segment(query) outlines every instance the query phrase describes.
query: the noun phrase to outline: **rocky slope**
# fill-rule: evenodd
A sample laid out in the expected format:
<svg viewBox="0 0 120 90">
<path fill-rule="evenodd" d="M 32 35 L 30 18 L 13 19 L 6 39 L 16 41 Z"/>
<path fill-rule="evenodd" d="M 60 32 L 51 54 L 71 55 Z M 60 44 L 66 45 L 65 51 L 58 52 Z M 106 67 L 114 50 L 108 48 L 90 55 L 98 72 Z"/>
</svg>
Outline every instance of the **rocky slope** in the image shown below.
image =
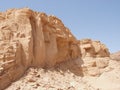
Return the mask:
<svg viewBox="0 0 120 90">
<path fill-rule="evenodd" d="M 120 51 L 117 52 L 112 54 L 109 56 L 114 60 L 120 61 Z"/>
<path fill-rule="evenodd" d="M 60 64 L 53 68 L 45 69 L 39 68 L 31 68 L 28 70 L 27 71 L 21 79 L 13 83 L 7 88 L 4 90 L 119 90 L 120 88 L 120 84 L 119 86 L 120 80 L 120 71 L 119 73 L 120 67 L 120 61 L 119 63 L 113 60 L 110 60 L 109 66 L 105 68 L 103 73 L 101 75 L 97 76 L 86 75 L 82 76 L 83 74 L 79 67 L 78 69 L 78 64 L 77 60 L 73 61 L 72 60 Z M 93 70 L 95 73 L 96 71 L 95 69 L 95 71 Z"/>
<path fill-rule="evenodd" d="M 105 45 L 98 41 L 94 41 L 89 39 L 77 40 L 72 34 L 69 29 L 65 27 L 61 20 L 54 16 L 49 16 L 44 13 L 36 12 L 31 10 L 27 8 L 21 9 L 11 9 L 0 13 L 0 90 L 7 88 L 7 90 L 49 90 L 47 89 L 54 90 L 120 90 L 120 78 L 118 77 L 120 74 L 119 69 L 120 71 L 120 63 L 112 58 L 111 57 L 109 52 Z M 13 82 L 19 79 L 22 75 L 23 76 L 20 80 L 14 83 Z M 109 84 L 113 84 L 110 89 Z M 8 86 L 11 84 L 12 84 L 9 88 Z"/>
</svg>

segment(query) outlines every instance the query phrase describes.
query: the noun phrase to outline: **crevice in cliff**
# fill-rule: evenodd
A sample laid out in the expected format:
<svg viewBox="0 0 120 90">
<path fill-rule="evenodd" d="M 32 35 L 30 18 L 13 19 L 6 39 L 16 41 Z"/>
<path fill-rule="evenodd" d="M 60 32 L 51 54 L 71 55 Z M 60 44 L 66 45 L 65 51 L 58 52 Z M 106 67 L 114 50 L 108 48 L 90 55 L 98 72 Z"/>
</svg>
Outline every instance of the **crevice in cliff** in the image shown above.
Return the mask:
<svg viewBox="0 0 120 90">
<path fill-rule="evenodd" d="M 33 44 L 32 48 L 33 52 L 33 56 L 31 64 L 31 66 L 42 67 L 43 67 L 45 63 L 44 59 L 45 61 L 45 45 L 43 32 L 42 28 L 42 24 L 40 15 L 38 14 L 36 17 L 34 16 L 30 18 L 30 21 L 32 29 L 32 40 Z"/>
<path fill-rule="evenodd" d="M 32 41 L 31 42 L 33 43 L 32 48 L 33 54 L 32 52 L 33 55 L 31 63 L 31 66 L 33 66 L 35 58 L 35 43 L 36 31 L 36 22 L 34 17 L 30 17 L 30 21 L 32 29 L 31 33 L 32 31 L 31 38 L 32 36 Z"/>
</svg>

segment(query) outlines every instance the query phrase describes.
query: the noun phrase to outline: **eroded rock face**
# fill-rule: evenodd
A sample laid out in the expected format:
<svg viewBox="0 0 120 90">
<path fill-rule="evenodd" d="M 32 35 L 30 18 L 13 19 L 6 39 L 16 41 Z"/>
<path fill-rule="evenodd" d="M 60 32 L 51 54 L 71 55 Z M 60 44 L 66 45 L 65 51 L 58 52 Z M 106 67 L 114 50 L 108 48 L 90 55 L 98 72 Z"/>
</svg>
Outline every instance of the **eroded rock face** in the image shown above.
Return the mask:
<svg viewBox="0 0 120 90">
<path fill-rule="evenodd" d="M 108 50 L 104 44 L 100 43 L 100 41 L 93 41 L 90 39 L 82 39 L 84 40 L 80 40 L 80 46 L 79 44 L 81 51 L 83 59 L 85 57 L 109 57 L 110 55 L 109 51 Z"/>
<path fill-rule="evenodd" d="M 83 63 L 81 66 L 83 71 L 84 75 L 97 76 L 101 75 L 104 71 L 104 70 L 109 64 L 110 56 L 109 58 L 110 54 L 108 50 L 104 44 L 100 43 L 100 41 L 93 41 L 90 39 L 83 39 L 82 41 L 81 39 L 79 44 L 81 52 Z"/>
<path fill-rule="evenodd" d="M 102 69 L 108 66 L 109 61 L 108 60 L 109 56 L 109 52 L 107 48 L 104 45 L 97 41 L 93 41 L 89 39 L 81 40 L 80 41 L 75 38 L 72 34 L 69 29 L 65 27 L 61 20 L 54 16 L 49 16 L 44 13 L 36 12 L 33 11 L 27 8 L 22 8 L 24 9 L 12 9 L 8 10 L 5 12 L 0 13 L 0 84 L 0 90 L 4 88 L 17 79 L 21 77 L 28 68 L 33 66 L 36 67 L 44 67 L 44 68 L 48 67 L 52 67 L 60 63 L 65 62 L 68 60 L 77 60 L 72 64 L 68 66 L 71 68 L 71 65 L 73 66 L 74 68 L 72 70 L 74 72 L 85 72 L 82 74 L 87 75 L 96 76 L 102 73 L 101 69 Z M 106 58 L 107 59 L 102 59 L 102 58 Z M 74 65 L 75 62 L 75 68 L 73 65 Z"/>
<path fill-rule="evenodd" d="M 23 75 L 24 71 L 31 66 L 42 67 L 49 67 L 53 66 L 57 63 L 71 59 L 75 59 L 79 57 L 80 55 L 80 51 L 78 45 L 74 42 L 77 42 L 76 38 L 72 35 L 68 28 L 65 27 L 61 20 L 60 20 L 54 16 L 48 16 L 44 13 L 35 12 L 27 8 L 22 8 L 24 9 L 12 9 L 8 10 L 5 12 L 0 13 L 0 83 L 3 82 L 0 85 L 0 89 L 2 89 L 22 75 Z"/>
</svg>

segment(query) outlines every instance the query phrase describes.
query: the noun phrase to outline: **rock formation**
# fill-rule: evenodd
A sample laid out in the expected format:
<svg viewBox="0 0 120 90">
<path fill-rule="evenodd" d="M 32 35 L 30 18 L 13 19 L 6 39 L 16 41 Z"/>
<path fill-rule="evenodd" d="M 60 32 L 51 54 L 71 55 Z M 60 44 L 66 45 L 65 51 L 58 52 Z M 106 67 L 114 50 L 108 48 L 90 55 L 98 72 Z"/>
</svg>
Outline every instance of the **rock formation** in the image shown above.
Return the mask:
<svg viewBox="0 0 120 90">
<path fill-rule="evenodd" d="M 111 59 L 115 60 L 120 61 L 120 51 L 117 52 L 110 55 Z"/>
<path fill-rule="evenodd" d="M 76 39 L 71 33 L 68 28 L 65 27 L 61 20 L 60 20 L 54 16 L 48 16 L 44 13 L 35 12 L 27 8 L 23 8 L 25 9 L 12 9 L 5 12 L 0 13 L 0 82 L 2 82 L 2 84 L 0 84 L 0 88 L 4 88 L 5 87 L 13 81 L 20 77 L 22 74 L 23 76 L 24 71 L 31 66 L 40 67 L 51 67 L 55 65 L 57 63 L 71 59 L 75 59 L 79 57 L 80 53 L 78 45 L 76 44 L 77 40 Z"/>
<path fill-rule="evenodd" d="M 80 40 L 80 44 L 79 44 L 81 51 L 83 59 L 85 57 L 109 57 L 110 54 L 107 48 L 104 44 L 100 43 L 100 41 L 93 41 L 90 39 L 82 39 L 84 40 Z"/>
<path fill-rule="evenodd" d="M 78 41 L 80 42 L 79 45 L 82 57 L 82 59 L 84 63 L 82 64 L 83 72 L 85 75 L 89 75 L 94 76 L 101 75 L 99 74 L 103 73 L 103 69 L 108 66 L 110 57 L 109 58 L 110 54 L 108 50 L 104 44 L 100 43 L 100 41 L 93 41 L 90 39 L 85 39 Z"/>
<path fill-rule="evenodd" d="M 11 9 L 0 13 L 0 90 L 4 89 L 14 81 L 22 76 L 25 72 L 25 71 L 31 67 L 44 68 L 53 68 L 51 67 L 58 68 L 58 66 L 62 70 L 66 68 L 70 70 L 72 72 L 77 75 L 81 75 L 81 73 L 85 76 L 98 76 L 102 75 L 105 71 L 109 71 L 110 60 L 110 54 L 108 50 L 104 44 L 102 44 L 98 41 L 93 41 L 89 39 L 79 40 L 76 39 L 67 27 L 65 27 L 61 20 L 54 16 L 49 16 L 44 13 L 36 12 L 31 10 L 27 8 L 22 8 L 24 9 Z"/>
</svg>

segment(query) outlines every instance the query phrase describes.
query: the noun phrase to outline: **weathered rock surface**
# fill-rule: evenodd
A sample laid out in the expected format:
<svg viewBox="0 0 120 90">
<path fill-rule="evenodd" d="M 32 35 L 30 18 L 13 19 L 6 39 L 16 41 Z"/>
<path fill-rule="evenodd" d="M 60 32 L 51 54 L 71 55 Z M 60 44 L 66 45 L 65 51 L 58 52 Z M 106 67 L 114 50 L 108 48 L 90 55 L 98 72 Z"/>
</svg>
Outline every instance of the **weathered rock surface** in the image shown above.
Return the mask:
<svg viewBox="0 0 120 90">
<path fill-rule="evenodd" d="M 35 12 L 27 8 L 22 8 L 24 9 L 12 9 L 5 12 L 0 13 L 0 69 L 0 82 L 2 82 L 2 84 L 0 84 L 0 89 L 4 88 L 6 86 L 18 78 L 22 75 L 23 75 L 24 71 L 31 66 L 40 67 L 49 67 L 53 66 L 57 63 L 71 59 L 75 59 L 79 57 L 80 53 L 78 45 L 76 44 L 77 40 L 76 39 L 71 33 L 68 28 L 65 27 L 61 20 L 60 20 L 54 16 L 48 16 L 44 13 Z"/>
<path fill-rule="evenodd" d="M 79 40 L 76 39 L 72 34 L 69 29 L 65 27 L 61 20 L 54 16 L 49 16 L 44 13 L 36 12 L 31 10 L 27 8 L 22 8 L 24 9 L 11 9 L 0 13 L 0 90 L 4 89 L 5 88 L 16 80 L 20 78 L 25 72 L 25 71 L 31 67 L 36 67 L 40 69 L 40 71 L 36 69 L 35 69 L 31 71 L 30 72 L 34 76 L 30 77 L 29 78 L 29 70 L 28 73 L 28 77 L 25 76 L 24 79 L 20 80 L 20 84 L 11 84 L 14 85 L 7 89 L 8 90 L 14 89 L 15 90 L 38 90 L 42 89 L 61 90 L 96 90 L 102 88 L 102 87 L 99 83 L 99 81 L 103 81 L 108 71 L 112 76 L 110 83 L 115 78 L 116 78 L 119 73 L 116 73 L 116 70 L 119 70 L 119 66 L 117 69 L 114 64 L 120 65 L 110 57 L 110 54 L 106 46 L 98 41 L 93 41 L 89 39 Z M 31 87 L 26 87 L 25 84 L 26 82 L 34 83 L 35 84 L 35 88 Z M 43 73 L 42 79 L 40 74 L 42 70 L 47 70 L 48 73 Z M 93 82 L 89 81 L 92 77 L 93 79 L 94 77 Z M 79 86 L 80 81 L 83 86 L 83 87 Z M 40 79 L 41 77 L 40 81 L 36 81 L 39 77 Z M 113 84 L 113 90 L 116 89 Z M 109 81 L 109 77 L 105 79 Z M 59 87 L 58 83 L 62 83 Z M 64 78 L 63 82 L 60 80 Z M 64 75 L 65 74 L 68 76 L 64 77 Z M 21 85 L 23 87 L 21 87 L 17 85 Z M 117 88 L 119 88 L 119 85 L 117 85 Z M 44 76 L 48 78 L 43 78 Z M 118 83 L 120 79 L 118 78 Z M 21 81 L 25 79 L 25 82 L 23 81 Z M 116 80 L 114 84 L 117 83 Z M 41 68 L 45 68 L 45 69 L 41 69 Z M 86 79 L 86 78 L 86 77 L 90 79 Z M 43 81 L 44 83 L 40 83 Z M 86 83 L 87 81 L 87 85 L 86 87 Z M 50 83 L 48 84 L 44 84 L 46 83 Z M 95 79 L 98 78 L 98 80 Z M 105 88 L 102 89 L 105 90 Z M 67 81 L 69 82 L 64 82 Z"/>
<path fill-rule="evenodd" d="M 120 61 L 120 51 L 117 52 L 110 55 L 111 59 L 115 60 Z"/>
<path fill-rule="evenodd" d="M 98 76 L 103 73 L 104 70 L 102 69 L 104 69 L 108 66 L 110 58 L 110 56 L 109 58 L 110 54 L 108 50 L 104 44 L 100 43 L 100 41 L 93 41 L 90 39 L 84 39 L 79 41 L 79 45 L 82 57 L 83 64 L 81 66 L 84 74 L 87 75 L 94 76 Z"/>
<path fill-rule="evenodd" d="M 86 57 L 109 57 L 110 55 L 110 54 L 108 50 L 104 44 L 103 44 L 99 41 L 93 41 L 90 39 L 82 39 L 84 40 L 80 40 L 79 47 L 80 45 L 81 53 L 83 58 Z"/>
</svg>

